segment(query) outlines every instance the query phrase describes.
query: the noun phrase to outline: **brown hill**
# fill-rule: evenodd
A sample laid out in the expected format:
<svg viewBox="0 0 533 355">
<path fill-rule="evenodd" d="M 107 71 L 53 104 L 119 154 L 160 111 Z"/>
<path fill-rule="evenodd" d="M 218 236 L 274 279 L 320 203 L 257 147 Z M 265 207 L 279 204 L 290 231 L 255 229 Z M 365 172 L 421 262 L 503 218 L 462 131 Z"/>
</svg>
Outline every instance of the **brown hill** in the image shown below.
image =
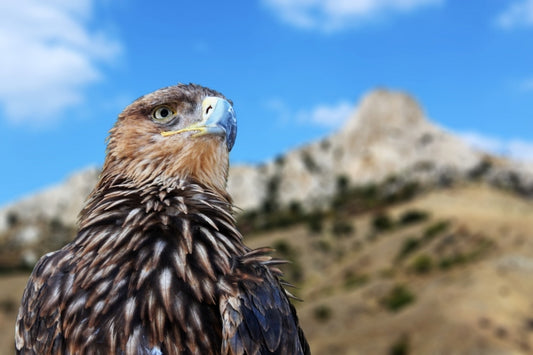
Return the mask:
<svg viewBox="0 0 533 355">
<path fill-rule="evenodd" d="M 305 301 L 297 305 L 314 354 L 525 354 L 533 352 L 533 277 L 533 202 L 483 184 L 459 184 L 451 188 L 428 191 L 411 200 L 360 214 L 342 217 L 351 228 L 341 234 L 335 227 L 337 217 L 324 219 L 322 231 L 313 233 L 308 226 L 298 225 L 285 230 L 263 233 L 249 239 L 254 246 L 274 245 L 282 256 L 294 261 L 287 269 L 288 278 L 297 281 L 297 294 Z"/>
<path fill-rule="evenodd" d="M 451 187 L 423 191 L 406 201 L 389 204 L 362 212 L 325 214 L 320 219 L 320 229 L 308 220 L 288 227 L 248 235 L 248 244 L 256 247 L 270 245 L 277 249 L 277 255 L 292 261 L 285 269 L 287 278 L 298 286 L 294 292 L 305 301 L 296 303 L 304 329 L 309 339 L 314 354 L 527 354 L 533 352 L 533 277 L 533 201 L 522 198 L 513 193 L 482 183 L 458 183 Z M 12 353 L 13 325 L 18 304 L 28 273 L 15 273 L 0 277 L 0 353 Z M 337 228 L 341 220 L 344 228 Z"/>
</svg>

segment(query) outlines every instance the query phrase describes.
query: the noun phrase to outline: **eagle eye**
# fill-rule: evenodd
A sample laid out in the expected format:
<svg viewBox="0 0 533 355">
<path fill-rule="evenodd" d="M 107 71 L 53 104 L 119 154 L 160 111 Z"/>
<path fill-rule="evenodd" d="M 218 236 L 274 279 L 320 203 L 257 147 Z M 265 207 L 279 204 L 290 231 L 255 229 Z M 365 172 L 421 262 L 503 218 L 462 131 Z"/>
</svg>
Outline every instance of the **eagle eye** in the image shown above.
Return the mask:
<svg viewBox="0 0 533 355">
<path fill-rule="evenodd" d="M 160 106 L 158 107 L 157 107 L 153 110 L 152 115 L 153 120 L 158 122 L 165 123 L 169 121 L 173 118 L 174 118 L 176 114 L 173 109 L 167 106 Z"/>
</svg>

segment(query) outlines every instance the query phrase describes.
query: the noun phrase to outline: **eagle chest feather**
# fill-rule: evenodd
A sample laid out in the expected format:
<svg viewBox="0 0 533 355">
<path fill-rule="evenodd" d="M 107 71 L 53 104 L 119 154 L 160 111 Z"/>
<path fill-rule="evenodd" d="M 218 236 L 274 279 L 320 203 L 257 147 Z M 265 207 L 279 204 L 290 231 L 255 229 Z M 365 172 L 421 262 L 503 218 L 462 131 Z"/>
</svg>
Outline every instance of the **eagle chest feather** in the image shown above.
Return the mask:
<svg viewBox="0 0 533 355">
<path fill-rule="evenodd" d="M 109 348 L 150 348 L 166 339 L 172 339 L 176 352 L 166 349 L 166 353 L 186 353 L 186 348 L 192 353 L 210 354 L 215 349 L 220 350 L 222 323 L 217 302 L 221 294 L 234 293 L 234 286 L 230 277 L 238 256 L 245 254 L 247 250 L 241 242 L 241 237 L 234 227 L 233 218 L 228 210 L 229 204 L 197 185 L 190 184 L 177 187 L 153 186 L 144 190 L 130 189 L 123 185 L 108 189 L 105 196 L 96 196 L 89 202 L 79 235 L 72 247 L 78 260 L 67 263 L 72 265 L 71 282 L 73 290 L 65 301 L 63 319 L 65 338 L 79 339 L 80 345 L 91 341 L 109 343 Z"/>
</svg>

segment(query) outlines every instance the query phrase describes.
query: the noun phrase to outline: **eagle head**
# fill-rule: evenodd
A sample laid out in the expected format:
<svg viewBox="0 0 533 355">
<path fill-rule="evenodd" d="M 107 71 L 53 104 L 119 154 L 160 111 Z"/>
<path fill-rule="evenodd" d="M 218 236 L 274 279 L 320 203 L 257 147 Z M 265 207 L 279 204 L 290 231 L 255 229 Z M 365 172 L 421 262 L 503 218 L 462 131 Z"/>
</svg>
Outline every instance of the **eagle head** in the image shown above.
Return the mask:
<svg viewBox="0 0 533 355">
<path fill-rule="evenodd" d="M 220 192 L 225 191 L 229 162 L 228 157 L 235 141 L 237 129 L 236 118 L 231 102 L 218 92 L 195 84 L 180 84 L 161 89 L 141 97 L 125 108 L 109 133 L 107 154 L 102 176 L 111 178 L 121 176 L 142 184 L 149 183 L 154 181 L 169 182 L 179 179 L 192 179 Z"/>
</svg>

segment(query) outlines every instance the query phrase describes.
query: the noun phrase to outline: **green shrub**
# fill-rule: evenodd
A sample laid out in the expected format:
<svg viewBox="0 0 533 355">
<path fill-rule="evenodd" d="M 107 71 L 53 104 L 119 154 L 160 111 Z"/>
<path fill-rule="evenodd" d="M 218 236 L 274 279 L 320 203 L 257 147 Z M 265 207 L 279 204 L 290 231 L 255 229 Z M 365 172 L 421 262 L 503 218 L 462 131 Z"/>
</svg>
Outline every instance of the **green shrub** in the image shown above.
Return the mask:
<svg viewBox="0 0 533 355">
<path fill-rule="evenodd" d="M 448 229 L 450 225 L 450 221 L 439 221 L 433 224 L 432 224 L 426 228 L 423 234 L 423 239 L 427 240 L 431 240 L 432 239 L 439 234 L 442 233 Z"/>
<path fill-rule="evenodd" d="M 18 306 L 17 302 L 11 299 L 5 298 L 7 299 L 4 299 L 0 300 L 0 313 L 13 313 L 17 311 L 18 310 Z"/>
<path fill-rule="evenodd" d="M 11 211 L 9 213 L 8 211 L 6 218 L 9 229 L 15 226 L 19 223 L 19 216 L 16 212 L 12 211 Z"/>
<path fill-rule="evenodd" d="M 425 220 L 429 218 L 429 213 L 424 211 L 418 210 L 406 210 L 401 216 L 399 222 L 402 225 L 407 225 L 417 223 Z"/>
<path fill-rule="evenodd" d="M 295 216 L 300 216 L 303 214 L 303 210 L 300 202 L 296 201 L 291 201 L 289 205 L 289 213 Z"/>
<path fill-rule="evenodd" d="M 362 186 L 356 190 L 357 194 L 358 195 L 363 199 L 369 201 L 373 201 L 379 198 L 380 187 L 377 185 L 373 183 L 369 183 L 367 184 Z"/>
<path fill-rule="evenodd" d="M 343 237 L 351 235 L 354 231 L 354 227 L 352 224 L 341 219 L 337 219 L 333 221 L 332 230 L 332 234 L 336 237 Z"/>
<path fill-rule="evenodd" d="M 416 194 L 420 192 L 421 190 L 419 183 L 415 182 L 406 183 L 393 193 L 387 195 L 387 201 L 392 203 L 395 202 L 400 202 L 409 200 L 413 198 Z"/>
<path fill-rule="evenodd" d="M 292 258 L 290 263 L 288 263 L 286 267 L 287 271 L 287 279 L 291 282 L 298 283 L 304 280 L 304 270 L 301 264 L 298 260 L 297 258 Z"/>
<path fill-rule="evenodd" d="M 415 258 L 412 263 L 411 268 L 413 271 L 419 274 L 424 274 L 428 273 L 432 270 L 433 266 L 433 262 L 432 258 L 428 255 L 423 254 L 425 255 L 420 255 Z"/>
<path fill-rule="evenodd" d="M 350 186 L 349 177 L 345 175 L 344 175 L 338 175 L 336 179 L 336 190 L 337 194 L 345 194 L 348 192 L 349 184 Z"/>
<path fill-rule="evenodd" d="M 324 228 L 323 216 L 320 214 L 312 214 L 314 215 L 310 215 L 307 219 L 307 223 L 308 229 L 311 233 L 312 234 L 318 234 L 322 232 Z"/>
<path fill-rule="evenodd" d="M 444 270 L 447 270 L 455 266 L 457 266 L 468 262 L 470 258 L 466 255 L 462 253 L 457 253 L 457 254 L 450 256 L 442 258 L 439 263 L 439 267 Z"/>
<path fill-rule="evenodd" d="M 493 165 L 493 163 L 487 158 L 483 158 L 479 163 L 479 164 L 469 171 L 468 175 L 471 179 L 476 180 L 478 180 L 487 175 L 488 172 L 492 169 Z"/>
<path fill-rule="evenodd" d="M 398 254 L 397 260 L 398 259 L 402 259 L 404 258 L 415 251 L 419 248 L 421 244 L 419 240 L 413 237 L 408 237 L 404 242 Z"/>
<path fill-rule="evenodd" d="M 307 171 L 311 173 L 315 173 L 320 171 L 320 168 L 310 153 L 306 151 L 301 152 L 301 157 L 305 167 L 306 167 Z"/>
<path fill-rule="evenodd" d="M 389 293 L 388 295 L 384 297 L 381 301 L 384 306 L 390 311 L 395 312 L 400 310 L 415 301 L 415 295 L 409 291 L 406 286 L 402 285 L 396 285 Z"/>
<path fill-rule="evenodd" d="M 320 305 L 316 307 L 315 307 L 313 311 L 313 316 L 314 314 L 315 319 L 321 322 L 325 322 L 329 320 L 332 316 L 332 312 L 331 308 L 325 305 Z"/>
<path fill-rule="evenodd" d="M 489 249 L 493 246 L 493 242 L 484 238 L 483 240 L 480 240 L 479 245 L 475 249 L 465 253 L 458 252 L 458 253 L 442 258 L 439 263 L 439 268 L 446 270 L 451 268 L 457 266 L 467 263 L 473 262 L 477 260 Z"/>
<path fill-rule="evenodd" d="M 302 281 L 304 277 L 304 270 L 298 258 L 298 253 L 296 249 L 287 241 L 283 239 L 279 239 L 274 242 L 272 246 L 278 255 L 277 255 L 280 259 L 284 259 L 290 262 L 283 266 L 284 271 L 286 271 L 287 281 L 296 283 Z"/>
<path fill-rule="evenodd" d="M 276 211 L 279 207 L 279 189 L 281 182 L 281 177 L 278 175 L 273 175 L 268 179 L 266 186 L 266 192 L 265 197 L 261 204 L 261 208 L 262 212 L 267 214 Z"/>
<path fill-rule="evenodd" d="M 403 335 L 392 345 L 389 351 L 389 355 L 408 355 L 409 353 L 409 338 L 405 335 Z"/>
<path fill-rule="evenodd" d="M 391 229 L 394 227 L 394 223 L 390 217 L 390 216 L 384 213 L 380 213 L 376 215 L 375 215 L 372 221 L 372 225 L 375 230 L 380 231 L 386 231 Z"/>
<path fill-rule="evenodd" d="M 273 248 L 280 254 L 284 257 L 286 257 L 294 255 L 294 250 L 290 244 L 290 243 L 284 240 L 281 239 L 276 241 L 273 244 Z"/>
</svg>

